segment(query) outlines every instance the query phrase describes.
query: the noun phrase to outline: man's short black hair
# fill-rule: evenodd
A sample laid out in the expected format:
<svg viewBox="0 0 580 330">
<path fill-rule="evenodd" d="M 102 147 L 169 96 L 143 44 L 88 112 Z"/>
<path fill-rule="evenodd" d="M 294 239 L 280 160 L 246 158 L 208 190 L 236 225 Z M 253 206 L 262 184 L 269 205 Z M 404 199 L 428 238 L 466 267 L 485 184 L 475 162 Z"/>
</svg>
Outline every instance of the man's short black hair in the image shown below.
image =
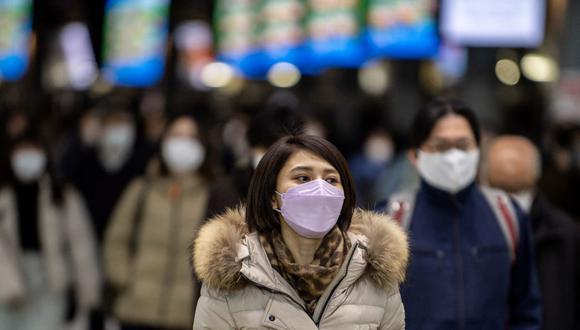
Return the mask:
<svg viewBox="0 0 580 330">
<path fill-rule="evenodd" d="M 433 129 L 439 120 L 448 115 L 455 115 L 464 117 L 467 121 L 475 137 L 478 146 L 480 142 L 480 128 L 478 120 L 473 110 L 463 103 L 457 100 L 451 100 L 444 98 L 438 98 L 423 106 L 419 111 L 416 116 L 411 127 L 411 131 L 410 144 L 411 148 L 416 149 L 420 148 L 423 143 L 427 141 Z"/>
</svg>

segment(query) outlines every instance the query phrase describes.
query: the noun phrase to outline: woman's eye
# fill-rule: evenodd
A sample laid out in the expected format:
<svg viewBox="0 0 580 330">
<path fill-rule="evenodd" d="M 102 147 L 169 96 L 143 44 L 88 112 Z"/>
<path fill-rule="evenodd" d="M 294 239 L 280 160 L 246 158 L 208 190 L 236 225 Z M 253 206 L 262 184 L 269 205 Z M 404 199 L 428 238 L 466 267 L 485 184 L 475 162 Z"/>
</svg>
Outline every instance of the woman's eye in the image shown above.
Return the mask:
<svg viewBox="0 0 580 330">
<path fill-rule="evenodd" d="M 299 182 L 303 182 L 301 183 L 307 182 L 309 181 L 309 177 L 305 176 L 299 176 L 295 179 Z"/>
<path fill-rule="evenodd" d="M 335 178 L 328 178 L 324 180 L 326 181 L 326 182 L 330 184 L 334 184 L 333 185 L 338 183 L 338 180 Z"/>
</svg>

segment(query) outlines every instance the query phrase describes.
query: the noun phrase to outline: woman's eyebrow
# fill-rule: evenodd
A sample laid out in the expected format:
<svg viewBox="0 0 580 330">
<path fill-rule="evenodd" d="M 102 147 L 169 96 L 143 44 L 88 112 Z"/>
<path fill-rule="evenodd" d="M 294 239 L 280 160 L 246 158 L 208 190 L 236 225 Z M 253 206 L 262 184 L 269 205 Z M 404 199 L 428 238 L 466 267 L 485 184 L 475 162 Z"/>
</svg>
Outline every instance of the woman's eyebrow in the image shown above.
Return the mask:
<svg viewBox="0 0 580 330">
<path fill-rule="evenodd" d="M 307 166 L 298 166 L 291 169 L 290 172 L 312 172 L 314 171 L 313 167 Z M 336 174 L 339 172 L 333 168 L 325 168 L 323 171 L 324 174 Z"/>
<path fill-rule="evenodd" d="M 293 168 L 292 168 L 290 172 L 297 172 L 302 171 L 306 172 L 313 171 L 313 168 L 308 166 L 298 166 Z"/>
</svg>

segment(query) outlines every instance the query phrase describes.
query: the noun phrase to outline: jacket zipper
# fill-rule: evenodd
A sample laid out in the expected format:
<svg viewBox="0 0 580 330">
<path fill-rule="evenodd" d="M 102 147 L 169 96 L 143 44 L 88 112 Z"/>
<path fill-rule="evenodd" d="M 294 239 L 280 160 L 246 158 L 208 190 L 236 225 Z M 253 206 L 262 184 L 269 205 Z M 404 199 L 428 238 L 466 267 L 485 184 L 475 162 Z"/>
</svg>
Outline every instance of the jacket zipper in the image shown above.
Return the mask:
<svg viewBox="0 0 580 330">
<path fill-rule="evenodd" d="M 318 320 L 314 322 L 316 322 L 316 326 L 319 326 L 325 311 L 328 304 L 333 295 L 336 290 L 340 285 L 348 273 L 348 269 L 350 268 L 350 264 L 354 255 L 354 253 L 358 247 L 358 243 L 355 243 L 351 250 L 347 255 L 348 259 L 346 266 L 340 268 L 342 273 L 340 280 L 338 280 L 330 292 L 330 293 L 324 302 L 324 304 L 318 315 Z M 318 301 L 317 305 L 322 302 Z M 313 317 L 317 314 L 313 315 Z"/>
<path fill-rule="evenodd" d="M 333 288 L 325 302 L 319 316 L 318 321 L 316 321 L 316 326 L 319 327 L 320 323 L 325 312 L 329 302 L 337 289 L 343 281 L 347 274 L 350 267 L 350 264 L 353 258 L 354 252 L 358 246 L 357 242 L 353 248 L 353 253 L 351 253 L 346 266 L 344 269 L 345 270 L 341 278 L 336 284 Z"/>
<path fill-rule="evenodd" d="M 175 236 L 179 231 L 180 224 L 178 220 L 180 213 L 181 197 L 173 203 L 171 210 L 170 217 L 171 221 L 169 231 L 169 247 L 167 250 L 167 255 L 166 270 L 163 283 L 159 309 L 159 315 L 162 320 L 167 320 L 167 310 L 169 303 L 169 299 L 171 295 L 171 282 L 174 276 L 175 252 L 175 244 L 179 241 Z"/>
<path fill-rule="evenodd" d="M 460 227 L 460 216 L 458 215 L 455 219 L 454 230 L 456 254 L 458 266 L 458 307 L 458 322 L 459 320 L 458 329 L 463 330 L 465 327 L 465 309 L 464 294 L 463 290 L 464 286 L 463 261 L 461 250 Z M 459 202 L 454 197 L 453 201 L 459 214 L 460 214 L 461 210 L 461 206 Z"/>
</svg>

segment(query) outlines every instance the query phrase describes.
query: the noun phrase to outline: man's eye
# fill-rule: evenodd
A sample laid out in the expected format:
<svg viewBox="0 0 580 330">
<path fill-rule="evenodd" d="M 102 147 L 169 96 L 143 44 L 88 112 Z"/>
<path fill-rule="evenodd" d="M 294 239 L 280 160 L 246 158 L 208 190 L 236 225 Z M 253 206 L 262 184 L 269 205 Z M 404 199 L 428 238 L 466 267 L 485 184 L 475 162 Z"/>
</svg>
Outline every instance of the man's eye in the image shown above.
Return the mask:
<svg viewBox="0 0 580 330">
<path fill-rule="evenodd" d="M 441 144 L 437 144 L 439 145 L 434 145 L 434 149 L 439 152 L 443 152 L 449 149 L 449 146 Z"/>
</svg>

